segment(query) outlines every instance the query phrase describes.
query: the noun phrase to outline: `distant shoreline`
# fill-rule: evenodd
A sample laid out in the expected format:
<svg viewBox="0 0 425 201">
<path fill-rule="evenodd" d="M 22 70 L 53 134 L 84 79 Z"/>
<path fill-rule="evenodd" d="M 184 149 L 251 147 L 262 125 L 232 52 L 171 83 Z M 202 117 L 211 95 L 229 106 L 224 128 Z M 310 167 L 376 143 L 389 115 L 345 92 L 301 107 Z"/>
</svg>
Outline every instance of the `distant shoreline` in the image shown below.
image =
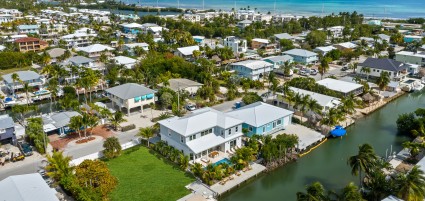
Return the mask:
<svg viewBox="0 0 425 201">
<path fill-rule="evenodd" d="M 116 5 L 105 3 L 101 4 L 89 5 L 72 5 L 78 8 L 94 9 L 111 10 L 131 12 L 133 11 L 140 12 L 153 13 L 172 12 L 178 14 L 184 14 L 188 10 L 193 10 L 198 12 L 215 11 L 219 11 L 215 9 L 208 9 L 202 10 L 195 8 L 186 8 L 164 7 L 140 6 L 133 4 L 121 4 L 117 3 Z M 385 17 L 375 16 L 373 17 L 369 16 L 365 16 L 364 19 L 368 19 L 389 20 L 406 20 L 410 18 L 398 17 Z M 290 15 L 308 17 L 315 16 L 320 17 L 326 15 L 312 13 L 308 14 L 302 14 L 290 13 L 292 14 L 287 13 L 287 15 Z M 231 10 L 222 10 L 226 12 L 231 12 Z M 259 13 L 265 14 L 263 11 Z M 358 12 L 360 15 L 364 13 Z M 277 12 L 276 15 L 280 15 Z M 325 14 L 328 15 L 330 14 Z"/>
</svg>

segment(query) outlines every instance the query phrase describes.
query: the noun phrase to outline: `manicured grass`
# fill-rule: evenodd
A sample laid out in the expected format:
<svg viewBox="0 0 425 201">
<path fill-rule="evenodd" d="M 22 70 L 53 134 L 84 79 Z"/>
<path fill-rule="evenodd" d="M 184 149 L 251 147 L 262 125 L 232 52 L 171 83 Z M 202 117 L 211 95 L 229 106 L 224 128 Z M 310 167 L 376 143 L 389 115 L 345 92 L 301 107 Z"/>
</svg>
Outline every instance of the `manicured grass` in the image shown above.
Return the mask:
<svg viewBox="0 0 425 201">
<path fill-rule="evenodd" d="M 171 163 L 161 156 L 142 146 L 137 146 L 124 151 L 122 155 L 117 158 L 107 161 L 106 162 L 112 174 L 118 178 L 119 183 L 117 187 L 110 195 L 110 199 L 114 201 L 117 200 L 123 201 L 132 200 L 160 201 L 162 200 L 167 201 L 176 200 L 190 193 L 191 192 L 184 187 L 195 180 L 190 174 L 180 170 L 179 167 Z"/>
</svg>

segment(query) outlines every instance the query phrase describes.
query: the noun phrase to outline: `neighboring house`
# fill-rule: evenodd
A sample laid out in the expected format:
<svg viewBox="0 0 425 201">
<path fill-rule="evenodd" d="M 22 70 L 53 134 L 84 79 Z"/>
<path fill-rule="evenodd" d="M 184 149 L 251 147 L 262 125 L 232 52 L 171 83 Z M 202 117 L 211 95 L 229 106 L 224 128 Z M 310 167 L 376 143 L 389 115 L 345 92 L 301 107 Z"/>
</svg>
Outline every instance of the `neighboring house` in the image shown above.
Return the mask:
<svg viewBox="0 0 425 201">
<path fill-rule="evenodd" d="M 41 51 L 45 49 L 49 46 L 47 42 L 42 40 L 38 38 L 28 37 L 24 37 L 26 38 L 22 38 L 15 40 L 15 43 L 18 44 L 19 50 L 21 52 L 32 52 Z"/>
<path fill-rule="evenodd" d="M 5 23 L 13 21 L 14 16 L 9 14 L 0 14 L 0 23 Z"/>
<path fill-rule="evenodd" d="M 118 57 L 114 57 L 113 59 L 116 63 L 116 64 L 125 66 L 128 69 L 132 69 L 135 65 L 137 62 L 137 60 L 127 57 L 123 56 L 116 56 Z"/>
<path fill-rule="evenodd" d="M 317 104 L 320 105 L 322 113 L 323 112 L 327 112 L 329 109 L 338 107 L 341 103 L 339 98 L 337 98 L 310 91 L 293 87 L 290 87 L 290 90 L 294 92 L 296 94 L 300 94 L 298 95 L 304 96 L 308 95 L 311 99 L 317 101 Z M 280 98 L 279 98 L 277 99 L 284 100 Z"/>
<path fill-rule="evenodd" d="M 239 76 L 247 78 L 254 80 L 258 80 L 263 77 L 267 74 L 274 69 L 274 65 L 268 62 L 260 60 L 246 60 L 244 61 L 237 62 L 231 64 L 231 69 L 237 72 Z"/>
<path fill-rule="evenodd" d="M 142 31 L 143 26 L 141 24 L 135 23 L 129 23 L 127 24 L 121 24 L 122 28 L 123 26 L 123 31 L 124 33 L 137 34 Z"/>
<path fill-rule="evenodd" d="M 389 44 L 390 40 L 390 36 L 389 36 L 385 34 L 378 34 L 378 36 L 383 42 L 384 40 L 387 41 Z"/>
<path fill-rule="evenodd" d="M 315 82 L 320 85 L 324 86 L 329 89 L 336 92 L 337 93 L 344 97 L 348 96 L 352 94 L 356 96 L 362 93 L 363 91 L 363 85 L 360 84 L 343 81 L 330 78 L 325 78 L 325 79 Z"/>
<path fill-rule="evenodd" d="M 263 60 L 270 63 L 274 65 L 273 67 L 274 69 L 278 69 L 279 68 L 285 64 L 285 62 L 291 63 L 293 62 L 293 58 L 291 56 L 287 55 L 282 55 L 284 56 L 272 56 L 261 59 Z"/>
<path fill-rule="evenodd" d="M 324 56 L 330 52 L 331 51 L 336 49 L 338 49 L 333 46 L 325 46 L 323 47 L 315 47 L 317 48 L 313 49 L 313 52 L 315 52 Z"/>
<path fill-rule="evenodd" d="M 243 121 L 235 118 L 225 113 L 207 107 L 193 111 L 192 113 L 183 117 L 172 117 L 158 122 L 160 126 L 160 132 L 161 140 L 165 141 L 168 145 L 172 146 L 186 155 L 188 155 L 190 159 L 194 161 L 206 156 L 213 151 L 229 152 L 232 148 L 242 147 L 242 125 Z"/>
<path fill-rule="evenodd" d="M 251 49 L 255 50 L 258 49 L 264 48 L 270 43 L 268 39 L 254 38 L 253 40 L 252 38 L 251 45 Z"/>
<path fill-rule="evenodd" d="M 358 63 L 357 73 L 362 73 L 362 68 L 366 67 L 370 68 L 370 71 L 369 76 L 378 77 L 380 76 L 381 72 L 388 72 L 391 79 L 391 80 L 398 81 L 402 80 L 407 76 L 408 72 L 407 72 L 409 65 L 406 64 L 401 62 L 386 58 L 368 58 L 362 63 Z"/>
<path fill-rule="evenodd" d="M 176 52 L 175 50 L 173 55 L 181 57 L 187 60 L 189 60 L 193 59 L 193 52 L 196 51 L 200 51 L 200 49 L 198 45 L 194 45 L 196 46 L 192 46 L 177 48 Z"/>
<path fill-rule="evenodd" d="M 58 58 L 64 55 L 66 51 L 65 49 L 61 48 L 52 48 L 54 49 L 47 50 L 46 53 L 50 56 L 51 60 L 51 63 L 56 63 Z M 40 55 L 44 53 L 39 53 Z"/>
<path fill-rule="evenodd" d="M 146 43 L 131 43 L 129 44 L 124 44 L 123 47 L 123 51 L 128 51 L 130 55 L 135 55 L 135 48 L 141 48 L 145 51 L 149 51 L 149 45 Z"/>
<path fill-rule="evenodd" d="M 247 136 L 250 137 L 254 135 L 266 135 L 274 133 L 281 130 L 284 130 L 287 125 L 291 124 L 293 112 L 288 110 L 265 103 L 261 102 L 257 102 L 232 111 L 227 113 L 229 115 L 235 118 L 243 121 L 242 128 L 246 128 L 248 131 Z"/>
<path fill-rule="evenodd" d="M 92 44 L 92 38 L 96 37 L 98 35 L 93 33 L 93 34 L 81 32 L 77 32 L 79 33 L 69 34 L 61 37 L 62 40 L 66 42 L 67 49 L 68 48 L 74 48 L 81 47 L 85 47 L 91 44 Z"/>
<path fill-rule="evenodd" d="M 149 33 L 154 34 L 152 35 L 156 38 L 161 37 L 162 33 L 164 30 L 168 30 L 168 29 L 158 26 L 151 26 L 147 28 L 147 33 Z"/>
<path fill-rule="evenodd" d="M 128 83 L 121 85 L 117 86 L 104 90 L 107 92 L 107 96 L 112 102 L 112 106 L 116 105 L 121 110 L 126 107 L 127 114 L 130 114 L 130 110 L 134 108 L 140 108 L 143 114 L 143 107 L 152 103 L 154 103 L 155 95 L 154 96 L 155 91 L 141 85 L 133 83 Z"/>
<path fill-rule="evenodd" d="M 370 20 L 366 23 L 368 23 L 368 25 L 377 26 L 381 26 L 382 24 L 381 20 Z"/>
<path fill-rule="evenodd" d="M 410 43 L 414 41 L 421 42 L 423 37 L 421 36 L 409 35 L 405 35 L 403 40 L 404 40 L 405 43 Z"/>
<path fill-rule="evenodd" d="M 278 34 L 274 34 L 274 36 L 276 39 L 276 41 L 279 41 L 283 39 L 290 40 L 294 42 L 295 42 L 295 37 L 290 35 L 291 34 L 285 33 L 282 33 Z"/>
<path fill-rule="evenodd" d="M 5 115 L 0 115 L 0 144 L 11 144 L 16 145 L 17 141 L 16 143 L 15 127 L 13 119 L 7 114 L 3 114 Z"/>
<path fill-rule="evenodd" d="M 381 200 L 382 201 L 405 201 L 396 197 L 396 196 L 391 195 Z"/>
<path fill-rule="evenodd" d="M 113 55 L 111 51 L 115 50 L 114 49 L 114 48 L 104 45 L 100 44 L 94 44 L 86 47 L 82 47 L 78 48 L 78 50 L 84 53 L 87 57 L 92 58 L 97 58 L 104 54 L 107 56 L 111 56 Z"/>
<path fill-rule="evenodd" d="M 396 55 L 395 60 L 401 62 L 405 63 L 414 64 L 418 65 L 422 67 L 425 67 L 425 52 L 417 52 L 399 51 L 401 52 L 397 52 Z"/>
<path fill-rule="evenodd" d="M 318 54 L 307 50 L 301 49 L 291 49 L 293 50 L 289 50 L 282 53 L 283 55 L 287 55 L 292 56 L 295 62 L 297 62 L 305 64 L 309 64 L 316 63 L 318 60 Z"/>
<path fill-rule="evenodd" d="M 17 28 L 18 33 L 21 34 L 39 34 L 39 25 L 19 25 Z"/>
<path fill-rule="evenodd" d="M 33 173 L 31 174 L 27 174 L 10 176 L 1 181 L 0 182 L 0 190 L 1 200 L 8 201 L 59 201 L 58 197 L 56 196 L 57 192 L 55 189 L 50 187 L 39 173 Z"/>
<path fill-rule="evenodd" d="M 50 134 L 57 133 L 60 135 L 69 134 L 67 133 L 71 132 L 70 128 L 68 126 L 70 122 L 70 119 L 75 116 L 79 116 L 81 115 L 77 112 L 73 111 L 66 111 L 62 112 L 56 112 L 49 114 L 44 114 L 42 115 L 43 127 L 44 132 Z"/>
<path fill-rule="evenodd" d="M 342 51 L 345 50 L 351 50 L 356 48 L 357 46 L 356 44 L 349 42 L 343 42 L 345 43 L 341 43 L 333 45 L 336 48 Z"/>
<path fill-rule="evenodd" d="M 237 27 L 238 27 L 242 29 L 252 24 L 252 21 L 250 20 L 243 20 L 237 23 Z"/>
<path fill-rule="evenodd" d="M 95 60 L 82 56 L 76 56 L 69 58 L 67 61 L 73 65 L 80 67 L 91 68 L 95 68 L 95 63 L 94 65 Z"/>
<path fill-rule="evenodd" d="M 36 87 L 40 88 L 45 82 L 45 78 L 37 73 L 33 71 L 16 71 L 18 72 L 14 72 L 19 76 L 19 80 L 15 80 L 15 82 L 14 83 L 12 77 L 13 73 L 7 74 L 2 76 L 4 84 L 10 92 L 14 90 L 21 89 L 24 87 L 24 83 L 29 83 L 27 84 L 31 87 Z"/>
<path fill-rule="evenodd" d="M 343 36 L 343 32 L 344 26 L 335 26 L 327 28 L 327 31 L 331 33 L 331 37 L 332 36 L 335 38 L 339 38 Z"/>
<path fill-rule="evenodd" d="M 178 78 L 174 79 L 169 79 L 168 82 L 168 86 L 166 86 L 176 92 L 180 91 L 184 91 L 183 90 L 187 92 L 191 95 L 193 95 L 197 93 L 198 89 L 202 87 L 204 85 L 202 84 L 188 79 L 182 78 Z M 159 86 L 164 87 L 164 83 L 160 83 Z"/>
<path fill-rule="evenodd" d="M 247 50 L 247 40 L 243 39 L 240 39 L 234 36 L 227 36 L 223 41 L 223 45 L 226 47 L 230 47 L 233 51 L 235 55 L 237 55 L 241 53 L 245 53 Z"/>
</svg>

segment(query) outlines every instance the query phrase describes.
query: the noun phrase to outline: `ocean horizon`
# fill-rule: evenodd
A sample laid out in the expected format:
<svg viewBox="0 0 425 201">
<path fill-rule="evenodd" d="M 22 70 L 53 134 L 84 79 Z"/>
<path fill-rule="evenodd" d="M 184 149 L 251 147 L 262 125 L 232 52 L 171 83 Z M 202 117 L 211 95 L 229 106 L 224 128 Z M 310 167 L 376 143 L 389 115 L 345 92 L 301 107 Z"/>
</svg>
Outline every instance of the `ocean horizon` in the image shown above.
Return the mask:
<svg viewBox="0 0 425 201">
<path fill-rule="evenodd" d="M 264 0 L 260 1 L 250 0 L 239 0 L 235 1 L 223 0 L 120 0 L 124 3 L 129 4 L 135 4 L 143 6 L 158 7 L 174 7 L 200 9 L 212 9 L 229 11 L 236 6 L 237 9 L 250 7 L 250 9 L 263 13 L 272 12 L 270 13 L 301 15 L 303 16 L 336 14 L 340 12 L 351 12 L 356 11 L 362 14 L 366 17 L 393 18 L 402 18 L 425 17 L 425 0 L 405 0 L 401 1 L 391 0 L 283 0 Z"/>
</svg>

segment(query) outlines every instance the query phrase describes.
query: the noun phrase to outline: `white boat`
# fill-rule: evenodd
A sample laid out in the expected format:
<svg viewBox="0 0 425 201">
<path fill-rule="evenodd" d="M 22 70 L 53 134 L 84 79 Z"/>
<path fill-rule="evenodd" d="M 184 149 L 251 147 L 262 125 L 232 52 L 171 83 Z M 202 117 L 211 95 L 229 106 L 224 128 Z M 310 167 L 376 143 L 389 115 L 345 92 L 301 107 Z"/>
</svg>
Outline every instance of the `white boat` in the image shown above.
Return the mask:
<svg viewBox="0 0 425 201">
<path fill-rule="evenodd" d="M 420 91 L 424 88 L 424 84 L 420 83 L 417 83 L 413 85 L 413 91 Z"/>
</svg>

